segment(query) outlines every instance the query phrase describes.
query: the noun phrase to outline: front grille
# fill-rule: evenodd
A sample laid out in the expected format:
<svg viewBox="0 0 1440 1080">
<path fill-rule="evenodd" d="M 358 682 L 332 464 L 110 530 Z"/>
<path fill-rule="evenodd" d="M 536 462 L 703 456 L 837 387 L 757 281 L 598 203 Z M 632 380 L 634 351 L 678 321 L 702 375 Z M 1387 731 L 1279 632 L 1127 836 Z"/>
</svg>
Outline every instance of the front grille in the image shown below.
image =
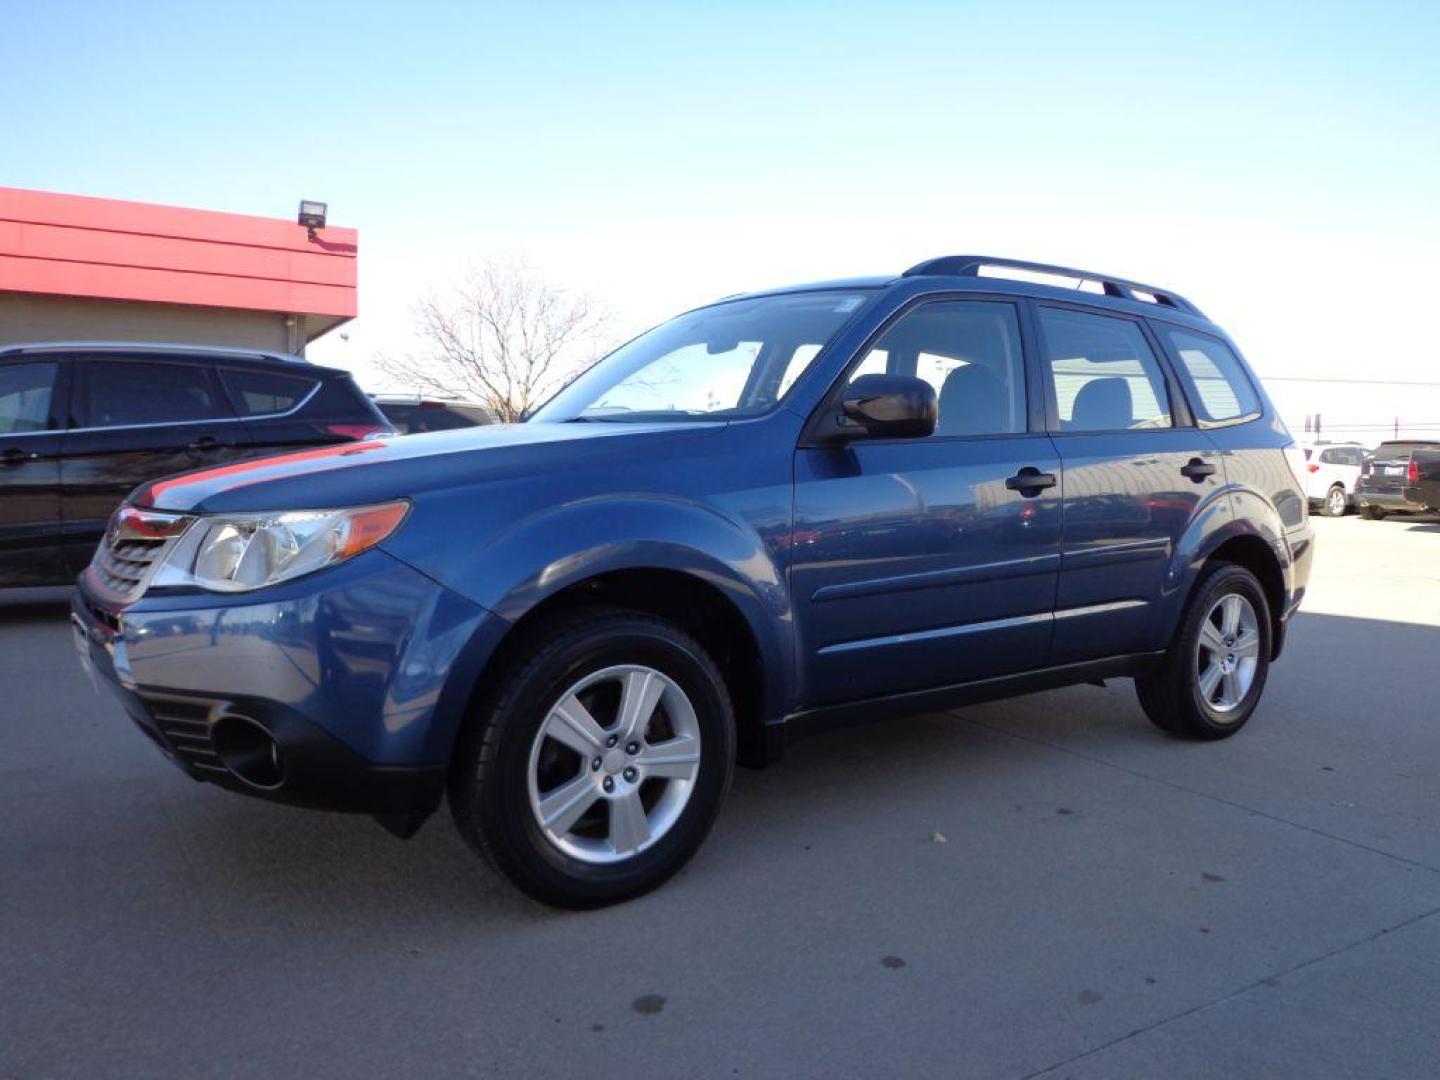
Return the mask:
<svg viewBox="0 0 1440 1080">
<path fill-rule="evenodd" d="M 151 693 L 141 693 L 142 700 L 169 747 L 186 765 L 203 773 L 228 774 L 215 750 L 210 734 L 213 723 L 223 707 L 222 702 L 168 696 Z"/>
<path fill-rule="evenodd" d="M 139 598 L 172 546 L 183 534 L 193 519 L 180 515 L 122 506 L 112 518 L 106 533 L 91 561 L 88 578 L 107 602 L 126 604 Z"/>
<path fill-rule="evenodd" d="M 163 553 L 168 541 L 144 539 L 123 539 L 108 535 L 98 549 L 92 564 L 98 578 L 110 591 L 127 600 L 134 599 L 143 591 L 143 586 L 158 557 Z"/>
</svg>

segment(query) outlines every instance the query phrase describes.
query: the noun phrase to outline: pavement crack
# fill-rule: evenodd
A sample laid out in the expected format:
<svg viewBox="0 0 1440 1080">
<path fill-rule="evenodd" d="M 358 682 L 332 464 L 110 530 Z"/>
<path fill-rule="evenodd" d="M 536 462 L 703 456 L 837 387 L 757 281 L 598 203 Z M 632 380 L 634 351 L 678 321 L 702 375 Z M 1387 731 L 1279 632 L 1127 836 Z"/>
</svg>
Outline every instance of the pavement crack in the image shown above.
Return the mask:
<svg viewBox="0 0 1440 1080">
<path fill-rule="evenodd" d="M 948 710 L 947 715 L 990 732 L 1057 751 L 1103 767 L 1118 771 L 1136 778 L 1165 786 L 1267 819 L 1273 822 L 1310 833 L 1318 837 L 1371 853 L 1402 864 L 1440 874 L 1439 867 L 1342 836 L 1184 784 L 1119 764 L 1054 742 L 1013 731 L 977 720 L 957 710 Z"/>
<path fill-rule="evenodd" d="M 1158 1020 L 1150 1024 L 1024 1075 L 1020 1080 L 1033 1080 L 1157 1029 L 1228 1002 L 1266 984 L 1295 974 L 1380 938 L 1440 914 L 1440 906 L 1407 918 L 1393 925 L 1381 928 L 1359 939 L 1339 946 L 1324 953 L 1261 977 L 1235 990 Z"/>
</svg>

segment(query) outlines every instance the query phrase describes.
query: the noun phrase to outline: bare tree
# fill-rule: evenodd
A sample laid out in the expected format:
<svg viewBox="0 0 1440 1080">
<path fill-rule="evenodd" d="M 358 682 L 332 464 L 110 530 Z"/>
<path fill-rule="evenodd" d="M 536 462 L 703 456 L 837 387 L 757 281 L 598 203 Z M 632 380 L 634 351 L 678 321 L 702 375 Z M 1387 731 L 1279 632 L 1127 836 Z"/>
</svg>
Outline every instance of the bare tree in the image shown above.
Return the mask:
<svg viewBox="0 0 1440 1080">
<path fill-rule="evenodd" d="M 601 354 L 608 320 L 589 298 L 546 281 L 522 263 L 492 260 L 473 267 L 447 293 L 430 295 L 415 306 L 415 331 L 421 347 L 413 356 L 379 358 L 379 365 L 390 377 L 416 387 L 420 392 L 478 400 L 501 422 L 516 422 Z"/>
</svg>

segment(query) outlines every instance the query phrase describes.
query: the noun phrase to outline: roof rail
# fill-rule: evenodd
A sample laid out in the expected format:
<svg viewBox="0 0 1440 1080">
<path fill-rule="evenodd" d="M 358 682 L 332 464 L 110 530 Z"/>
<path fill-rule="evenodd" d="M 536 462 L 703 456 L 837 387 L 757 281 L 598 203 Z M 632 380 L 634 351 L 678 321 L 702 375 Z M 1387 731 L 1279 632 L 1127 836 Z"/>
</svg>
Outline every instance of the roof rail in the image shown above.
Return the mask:
<svg viewBox="0 0 1440 1080">
<path fill-rule="evenodd" d="M 1105 295 L 1135 301 L 1146 302 L 1137 292 L 1153 297 L 1155 303 L 1203 318 L 1199 308 L 1174 291 L 1109 275 L 1060 266 L 1005 258 L 976 255 L 954 255 L 929 259 L 907 269 L 902 276 L 940 275 L 945 276 L 979 276 L 980 267 L 1000 267 L 1074 278 L 1099 283 Z"/>
<path fill-rule="evenodd" d="M 20 342 L 0 344 L 0 356 L 84 352 L 101 355 L 166 354 L 178 354 L 199 359 L 227 359 L 260 360 L 286 364 L 311 365 L 305 357 L 273 350 L 166 342 L 149 342 L 130 340 L 61 340 L 53 341 Z"/>
</svg>

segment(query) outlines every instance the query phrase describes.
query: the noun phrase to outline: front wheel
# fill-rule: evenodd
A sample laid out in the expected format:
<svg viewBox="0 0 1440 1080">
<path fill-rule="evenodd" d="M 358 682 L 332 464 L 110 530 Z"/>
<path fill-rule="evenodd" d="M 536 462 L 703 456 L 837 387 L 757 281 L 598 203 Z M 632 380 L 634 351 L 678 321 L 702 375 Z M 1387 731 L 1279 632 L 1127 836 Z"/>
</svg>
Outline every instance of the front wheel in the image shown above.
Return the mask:
<svg viewBox="0 0 1440 1080">
<path fill-rule="evenodd" d="M 1197 585 L 1164 662 L 1155 673 L 1135 679 L 1140 703 L 1150 720 L 1168 733 L 1193 739 L 1212 740 L 1229 737 L 1242 728 L 1257 705 L 1266 682 L 1271 652 L 1271 623 L 1268 603 L 1258 580 L 1244 567 L 1220 562 L 1209 569 Z"/>
<path fill-rule="evenodd" d="M 520 888 L 542 902 L 567 907 L 597 907 L 652 890 L 681 868 L 699 847 L 715 819 L 731 779 L 735 755 L 734 720 L 723 677 L 702 647 L 680 629 L 661 619 L 615 608 L 574 613 L 546 626 L 498 677 L 494 691 L 479 704 L 456 750 L 450 774 L 450 805 L 456 824 L 469 845 Z"/>
<path fill-rule="evenodd" d="M 1345 515 L 1347 508 L 1347 498 L 1344 488 L 1337 483 L 1329 489 L 1323 502 L 1322 509 L 1324 516 L 1340 517 Z"/>
<path fill-rule="evenodd" d="M 1366 520 L 1375 521 L 1382 520 L 1386 515 L 1385 511 L 1373 505 L 1367 505 L 1362 507 L 1361 514 L 1362 518 Z"/>
</svg>

